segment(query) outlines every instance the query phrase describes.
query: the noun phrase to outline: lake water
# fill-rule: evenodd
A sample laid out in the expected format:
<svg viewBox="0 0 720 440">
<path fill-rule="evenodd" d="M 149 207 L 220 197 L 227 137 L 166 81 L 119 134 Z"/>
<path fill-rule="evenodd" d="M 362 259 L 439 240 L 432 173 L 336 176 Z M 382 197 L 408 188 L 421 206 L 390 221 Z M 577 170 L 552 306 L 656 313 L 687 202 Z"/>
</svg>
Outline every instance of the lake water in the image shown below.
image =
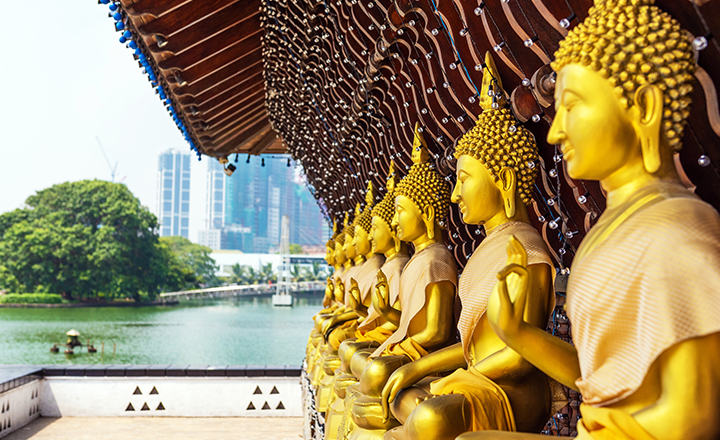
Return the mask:
<svg viewBox="0 0 720 440">
<path fill-rule="evenodd" d="M 56 308 L 40 309 L 0 308 L 0 364 L 62 364 L 205 365 L 299 365 L 302 361 L 308 336 L 312 326 L 312 316 L 322 308 L 322 295 L 295 299 L 295 307 L 272 307 L 270 297 L 241 298 L 216 302 L 197 302 L 168 307 L 86 308 Z M 76 347 L 74 356 L 64 354 L 65 333 L 71 329 L 79 330 L 82 344 L 88 339 L 99 349 L 97 353 L 89 354 L 84 347 Z M 60 353 L 52 354 L 49 350 L 53 343 L 60 345 Z M 101 342 L 105 342 L 104 355 L 101 351 Z M 113 343 L 117 349 L 113 357 Z"/>
</svg>

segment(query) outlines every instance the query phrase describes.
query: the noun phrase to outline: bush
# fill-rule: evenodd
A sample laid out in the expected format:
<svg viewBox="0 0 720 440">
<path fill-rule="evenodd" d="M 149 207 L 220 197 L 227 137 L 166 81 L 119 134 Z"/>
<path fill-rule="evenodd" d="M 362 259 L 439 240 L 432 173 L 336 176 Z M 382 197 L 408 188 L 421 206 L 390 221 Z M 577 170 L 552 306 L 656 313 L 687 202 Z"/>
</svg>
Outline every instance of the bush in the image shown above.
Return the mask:
<svg viewBox="0 0 720 440">
<path fill-rule="evenodd" d="M 0 296 L 0 304 L 59 304 L 63 302 L 62 298 L 60 294 L 42 293 L 26 293 L 24 294 L 8 294 Z"/>
</svg>

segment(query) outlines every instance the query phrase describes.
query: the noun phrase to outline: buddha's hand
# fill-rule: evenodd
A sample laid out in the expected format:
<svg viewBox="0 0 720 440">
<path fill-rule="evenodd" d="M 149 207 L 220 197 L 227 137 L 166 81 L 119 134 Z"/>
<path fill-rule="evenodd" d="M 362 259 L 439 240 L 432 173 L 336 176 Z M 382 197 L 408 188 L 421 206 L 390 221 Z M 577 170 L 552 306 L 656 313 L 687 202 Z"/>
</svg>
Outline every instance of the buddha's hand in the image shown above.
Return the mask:
<svg viewBox="0 0 720 440">
<path fill-rule="evenodd" d="M 487 311 L 489 321 L 493 329 L 500 338 L 507 343 L 509 339 L 520 332 L 524 322 L 523 318 L 528 291 L 528 285 L 527 252 L 523 246 L 515 237 L 511 235 L 507 248 L 508 257 L 507 264 L 497 275 L 498 280 L 489 300 Z"/>
<path fill-rule="evenodd" d="M 427 375 L 425 374 L 416 367 L 415 363 L 411 362 L 400 367 L 391 375 L 382 391 L 381 400 L 383 415 L 383 422 L 385 423 L 389 420 L 390 414 L 389 404 L 393 402 L 400 391 L 413 385 Z"/>
<path fill-rule="evenodd" d="M 391 308 L 389 294 L 389 288 L 386 276 L 382 270 L 379 270 L 376 278 L 375 295 L 376 307 L 381 314 L 386 315 L 390 308 Z"/>
<path fill-rule="evenodd" d="M 357 281 L 353 278 L 351 278 L 350 281 L 349 304 L 352 309 L 358 310 L 360 303 L 360 294 L 359 287 Z"/>
</svg>

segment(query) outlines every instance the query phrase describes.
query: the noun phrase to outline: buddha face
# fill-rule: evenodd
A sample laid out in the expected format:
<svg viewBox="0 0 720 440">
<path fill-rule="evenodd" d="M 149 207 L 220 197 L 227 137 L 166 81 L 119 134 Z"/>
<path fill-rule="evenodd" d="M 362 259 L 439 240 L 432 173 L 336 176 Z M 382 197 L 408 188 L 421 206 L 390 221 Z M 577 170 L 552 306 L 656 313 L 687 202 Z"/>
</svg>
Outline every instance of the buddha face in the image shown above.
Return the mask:
<svg viewBox="0 0 720 440">
<path fill-rule="evenodd" d="M 628 170 L 637 165 L 637 161 L 643 161 L 638 137 L 635 130 L 632 119 L 634 112 L 632 107 L 626 111 L 621 105 L 619 99 L 608 80 L 590 68 L 577 64 L 569 64 L 562 68 L 557 76 L 555 94 L 556 115 L 547 138 L 550 144 L 560 144 L 567 167 L 568 174 L 574 179 L 604 180 L 616 173 Z"/>
<path fill-rule="evenodd" d="M 334 265 L 335 263 L 334 253 L 334 249 L 329 246 L 326 246 L 326 252 L 325 259 L 330 266 Z"/>
<path fill-rule="evenodd" d="M 353 241 L 354 246 L 358 255 L 367 255 L 372 251 L 371 245 L 369 239 L 369 234 L 361 226 L 357 225 L 355 227 L 355 233 Z"/>
<path fill-rule="evenodd" d="M 391 226 L 395 228 L 397 237 L 403 241 L 412 242 L 418 239 L 428 232 L 422 218 L 422 215 L 420 210 L 411 199 L 403 195 L 398 195 L 395 200 L 395 205 L 396 209 Z"/>
<path fill-rule="evenodd" d="M 372 248 L 372 252 L 377 253 L 385 253 L 394 248 L 394 239 L 389 225 L 381 218 L 375 215 L 372 219 L 372 224 L 370 233 Z"/>
<path fill-rule="evenodd" d="M 339 265 L 343 265 L 346 261 L 347 259 L 346 254 L 344 250 L 344 246 L 341 244 L 337 243 L 335 249 L 334 257 L 337 264 Z"/>
<path fill-rule="evenodd" d="M 350 234 L 346 234 L 345 242 L 344 243 L 343 247 L 344 253 L 347 259 L 351 260 L 355 258 L 357 256 L 357 252 L 355 247 L 353 243 L 354 237 L 350 236 Z"/>
<path fill-rule="evenodd" d="M 497 215 L 503 215 L 504 211 L 502 195 L 496 183 L 486 168 L 480 161 L 469 155 L 463 153 L 457 161 L 457 182 L 452 194 L 451 201 L 458 204 L 461 212 L 463 221 L 468 224 L 483 224 Z"/>
</svg>

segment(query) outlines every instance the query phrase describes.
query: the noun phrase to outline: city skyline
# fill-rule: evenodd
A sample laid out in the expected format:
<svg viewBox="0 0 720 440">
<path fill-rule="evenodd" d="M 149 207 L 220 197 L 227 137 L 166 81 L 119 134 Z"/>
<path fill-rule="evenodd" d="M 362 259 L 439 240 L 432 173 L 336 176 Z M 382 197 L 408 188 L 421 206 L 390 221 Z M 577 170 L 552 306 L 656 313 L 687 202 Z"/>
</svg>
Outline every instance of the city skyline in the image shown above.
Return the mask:
<svg viewBox="0 0 720 440">
<path fill-rule="evenodd" d="M 198 231 L 197 242 L 213 249 L 238 250 L 249 253 L 265 253 L 275 249 L 279 245 L 281 220 L 284 215 L 291 219 L 290 238 L 291 243 L 315 247 L 323 245 L 329 236 L 330 231 L 313 196 L 300 177 L 300 172 L 289 156 L 274 156 L 268 160 L 260 157 L 260 167 L 240 163 L 233 176 L 226 176 L 220 163 L 210 163 L 207 170 L 206 189 L 205 229 Z"/>
</svg>

